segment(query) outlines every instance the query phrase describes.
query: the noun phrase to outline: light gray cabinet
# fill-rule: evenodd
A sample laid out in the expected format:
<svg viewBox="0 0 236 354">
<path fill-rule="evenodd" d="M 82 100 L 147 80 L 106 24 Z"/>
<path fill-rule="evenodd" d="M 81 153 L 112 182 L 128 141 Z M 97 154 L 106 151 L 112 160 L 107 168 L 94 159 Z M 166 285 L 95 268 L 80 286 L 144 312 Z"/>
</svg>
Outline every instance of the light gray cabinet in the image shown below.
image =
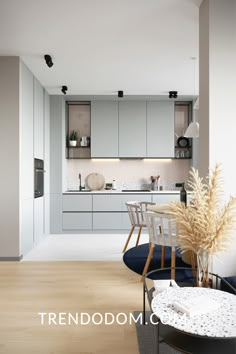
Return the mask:
<svg viewBox="0 0 236 354">
<path fill-rule="evenodd" d="M 92 195 L 80 195 L 74 194 L 76 195 L 63 195 L 63 211 L 78 211 L 76 212 L 83 211 L 91 211 L 92 213 Z"/>
<path fill-rule="evenodd" d="M 63 195 L 63 209 L 62 226 L 63 230 L 92 230 L 92 195 Z"/>
<path fill-rule="evenodd" d="M 152 201 L 155 203 L 160 204 L 164 204 L 169 203 L 173 201 L 179 201 L 180 199 L 180 195 L 177 191 L 176 194 L 161 194 L 153 195 L 152 197 Z"/>
<path fill-rule="evenodd" d="M 129 157 L 138 158 L 146 157 L 146 101 L 125 101 L 123 102 L 119 102 L 119 157 L 124 157 L 131 158 Z"/>
<path fill-rule="evenodd" d="M 80 213 L 77 212 L 73 213 L 63 213 L 63 229 L 66 230 L 91 230 L 92 228 L 92 213 Z"/>
<path fill-rule="evenodd" d="M 36 158 L 43 159 L 44 157 L 44 89 L 36 78 L 34 78 L 34 157 Z"/>
<path fill-rule="evenodd" d="M 151 101 L 147 103 L 147 157 L 174 158 L 174 102 L 167 102 Z"/>
<path fill-rule="evenodd" d="M 92 101 L 91 104 L 91 158 L 101 157 L 118 157 L 118 102 L 106 101 Z"/>
</svg>

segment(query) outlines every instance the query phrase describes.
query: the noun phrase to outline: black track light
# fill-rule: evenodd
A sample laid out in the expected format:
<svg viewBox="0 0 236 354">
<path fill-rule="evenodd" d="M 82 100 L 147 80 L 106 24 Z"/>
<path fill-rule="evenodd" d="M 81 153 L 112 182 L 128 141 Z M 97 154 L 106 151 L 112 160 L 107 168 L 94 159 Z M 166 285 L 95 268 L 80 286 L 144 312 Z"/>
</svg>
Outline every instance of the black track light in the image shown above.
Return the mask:
<svg viewBox="0 0 236 354">
<path fill-rule="evenodd" d="M 62 86 L 61 91 L 63 94 L 66 94 L 68 89 L 68 87 L 66 86 Z"/>
<path fill-rule="evenodd" d="M 46 54 L 48 55 L 44 55 L 44 58 L 48 67 L 51 68 L 53 65 L 52 59 L 50 55 Z"/>
<path fill-rule="evenodd" d="M 169 98 L 177 98 L 178 96 L 178 92 L 176 91 L 169 91 Z"/>
<path fill-rule="evenodd" d="M 124 94 L 122 90 L 121 90 L 119 91 L 118 92 L 118 96 L 119 98 L 123 98 Z"/>
</svg>

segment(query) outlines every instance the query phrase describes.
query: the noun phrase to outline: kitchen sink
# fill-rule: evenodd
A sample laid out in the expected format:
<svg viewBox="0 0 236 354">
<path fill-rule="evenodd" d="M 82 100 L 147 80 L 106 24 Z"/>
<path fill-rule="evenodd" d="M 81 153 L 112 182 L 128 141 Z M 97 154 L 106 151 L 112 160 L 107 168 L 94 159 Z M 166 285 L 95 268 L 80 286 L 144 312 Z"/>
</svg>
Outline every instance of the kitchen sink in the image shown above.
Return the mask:
<svg viewBox="0 0 236 354">
<path fill-rule="evenodd" d="M 151 190 L 147 189 L 126 189 L 122 190 L 122 192 L 151 192 Z"/>
<path fill-rule="evenodd" d="M 83 192 L 91 192 L 91 190 L 90 189 L 86 189 L 78 190 L 72 189 L 74 190 L 67 190 L 67 192 L 76 192 L 74 193 Z"/>
</svg>

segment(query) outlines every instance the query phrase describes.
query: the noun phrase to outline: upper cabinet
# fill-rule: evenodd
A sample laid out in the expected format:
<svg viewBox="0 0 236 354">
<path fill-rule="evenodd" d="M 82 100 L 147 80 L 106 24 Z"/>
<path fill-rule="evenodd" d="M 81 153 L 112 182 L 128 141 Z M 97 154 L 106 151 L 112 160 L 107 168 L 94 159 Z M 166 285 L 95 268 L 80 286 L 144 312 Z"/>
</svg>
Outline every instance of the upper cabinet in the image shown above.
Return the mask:
<svg viewBox="0 0 236 354">
<path fill-rule="evenodd" d="M 44 90 L 42 86 L 36 78 L 34 78 L 34 156 L 35 158 L 44 159 Z"/>
<path fill-rule="evenodd" d="M 174 158 L 174 128 L 175 130 L 174 121 L 175 109 L 174 102 L 169 102 L 151 101 L 147 103 L 147 157 L 153 158 L 157 157 L 162 158 Z"/>
<path fill-rule="evenodd" d="M 91 158 L 119 158 L 118 143 L 118 102 L 110 101 L 92 101 L 91 104 Z"/>
<path fill-rule="evenodd" d="M 119 103 L 119 157 L 124 158 L 141 158 L 146 157 L 146 101 L 124 101 Z"/>
<path fill-rule="evenodd" d="M 179 135 L 181 136 L 187 127 L 191 109 L 191 104 L 178 103 L 169 101 L 128 101 L 124 100 L 116 101 L 106 101 L 100 100 L 87 103 L 85 102 L 68 103 L 67 138 L 67 158 L 176 158 L 191 158 L 191 142 L 188 138 L 188 147 L 182 148 L 178 139 Z M 77 136 L 77 141 L 70 141 L 72 132 L 75 132 Z M 91 135 L 91 146 L 90 143 L 90 133 Z"/>
</svg>

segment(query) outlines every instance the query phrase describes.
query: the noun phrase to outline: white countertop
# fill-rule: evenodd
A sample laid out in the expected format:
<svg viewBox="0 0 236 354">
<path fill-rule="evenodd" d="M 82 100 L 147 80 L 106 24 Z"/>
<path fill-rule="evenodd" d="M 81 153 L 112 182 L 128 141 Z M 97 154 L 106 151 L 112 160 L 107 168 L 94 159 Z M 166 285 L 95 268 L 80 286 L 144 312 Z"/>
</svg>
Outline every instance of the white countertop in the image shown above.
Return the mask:
<svg viewBox="0 0 236 354">
<path fill-rule="evenodd" d="M 171 190 L 153 191 L 140 191 L 136 190 L 136 191 L 123 192 L 120 190 L 100 190 L 84 191 L 81 192 L 77 190 L 70 190 L 68 191 L 64 191 L 63 194 L 178 194 L 181 192 L 178 190 Z"/>
</svg>

